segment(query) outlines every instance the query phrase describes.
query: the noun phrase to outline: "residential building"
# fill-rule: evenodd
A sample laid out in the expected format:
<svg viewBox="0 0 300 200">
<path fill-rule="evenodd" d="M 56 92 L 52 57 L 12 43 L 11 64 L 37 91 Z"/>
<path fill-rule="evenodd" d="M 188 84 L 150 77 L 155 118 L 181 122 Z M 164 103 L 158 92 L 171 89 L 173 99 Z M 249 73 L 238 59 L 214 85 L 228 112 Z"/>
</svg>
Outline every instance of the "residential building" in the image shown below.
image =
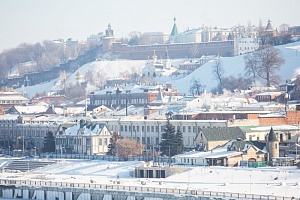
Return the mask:
<svg viewBox="0 0 300 200">
<path fill-rule="evenodd" d="M 82 119 L 77 123 L 66 127 L 63 125 L 60 126 L 56 134 L 55 138 L 56 152 L 59 153 L 70 153 L 88 155 L 105 155 L 108 151 L 108 145 L 110 144 L 110 140 L 112 133 L 104 123 L 96 123 L 89 121 L 85 121 Z"/>
<path fill-rule="evenodd" d="M 60 119 L 49 116 L 47 120 L 40 121 L 36 121 L 36 116 L 32 115 L 23 116 L 17 115 L 6 115 L 8 114 L 0 116 L 0 145 L 3 147 L 11 150 L 18 149 L 24 152 L 30 149 L 35 149 L 39 153 L 44 146 L 44 138 L 48 132 L 56 133 L 60 122 L 61 124 L 61 120 L 69 120 L 68 118 Z"/>
<path fill-rule="evenodd" d="M 107 88 L 100 91 L 89 93 L 90 101 L 90 108 L 94 108 L 103 105 L 109 108 L 124 108 L 130 105 L 133 105 L 139 107 L 144 107 L 148 105 L 148 104 L 156 99 L 159 92 L 162 88 L 160 85 L 122 85 L 120 86 Z M 172 90 L 172 85 L 167 85 L 167 89 L 163 90 L 164 95 L 172 96 L 177 96 L 180 94 L 176 89 Z"/>
<path fill-rule="evenodd" d="M 228 142 L 229 140 L 244 139 L 246 138 L 245 133 L 238 127 L 216 127 L 214 128 L 201 128 L 200 132 L 197 135 L 195 139 L 196 145 L 200 148 L 206 151 L 209 151 L 219 146 L 222 146 Z"/>
<path fill-rule="evenodd" d="M 253 143 L 249 141 L 246 141 L 242 139 L 232 140 L 228 141 L 223 145 L 215 148 L 209 151 L 193 151 L 182 154 L 176 155 L 172 157 L 173 163 L 178 164 L 188 165 L 213 166 L 228 166 L 230 167 L 243 165 L 256 167 L 254 166 L 259 162 L 267 161 L 267 156 L 268 154 L 265 147 L 267 145 L 264 143 Z"/>
<path fill-rule="evenodd" d="M 255 99 L 259 102 L 265 102 L 276 101 L 276 98 L 280 96 L 281 94 L 282 96 L 282 92 L 262 92 L 264 93 L 260 93 L 255 95 Z"/>
<path fill-rule="evenodd" d="M 9 109 L 14 106 L 20 106 L 29 103 L 29 99 L 25 97 L 20 93 L 13 91 L 9 91 L 7 92 L 0 92 L 0 105 L 3 109 L 5 111 Z"/>
<path fill-rule="evenodd" d="M 59 106 L 63 105 L 67 105 L 71 103 L 70 102 L 69 98 L 64 95 L 50 95 L 48 96 L 44 96 L 33 98 L 31 99 L 31 103 L 34 104 L 38 103 L 39 102 L 43 101 L 51 105 Z"/>
</svg>

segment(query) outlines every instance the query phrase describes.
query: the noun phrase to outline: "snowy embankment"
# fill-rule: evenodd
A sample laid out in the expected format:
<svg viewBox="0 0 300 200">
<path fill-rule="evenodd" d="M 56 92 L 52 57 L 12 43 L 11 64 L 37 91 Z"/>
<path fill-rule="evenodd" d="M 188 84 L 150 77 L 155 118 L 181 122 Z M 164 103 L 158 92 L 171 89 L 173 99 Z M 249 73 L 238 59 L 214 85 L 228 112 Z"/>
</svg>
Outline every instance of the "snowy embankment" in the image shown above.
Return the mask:
<svg viewBox="0 0 300 200">
<path fill-rule="evenodd" d="M 29 173 L 18 174 L 2 173 L 1 178 L 14 176 L 20 179 L 43 179 L 56 182 L 89 183 L 91 182 L 101 184 L 112 184 L 119 176 L 120 184 L 128 186 L 141 186 L 141 180 L 146 183 L 145 187 L 175 188 L 180 189 L 188 189 L 202 191 L 214 191 L 236 193 L 242 193 L 262 195 L 269 195 L 289 197 L 300 197 L 300 170 L 295 167 L 291 167 L 273 168 L 269 167 L 263 168 L 244 168 L 238 167 L 234 168 L 224 167 L 201 167 L 191 166 L 184 172 L 173 175 L 164 179 L 153 179 L 133 178 L 134 167 L 141 162 L 119 162 L 66 160 Z"/>
</svg>

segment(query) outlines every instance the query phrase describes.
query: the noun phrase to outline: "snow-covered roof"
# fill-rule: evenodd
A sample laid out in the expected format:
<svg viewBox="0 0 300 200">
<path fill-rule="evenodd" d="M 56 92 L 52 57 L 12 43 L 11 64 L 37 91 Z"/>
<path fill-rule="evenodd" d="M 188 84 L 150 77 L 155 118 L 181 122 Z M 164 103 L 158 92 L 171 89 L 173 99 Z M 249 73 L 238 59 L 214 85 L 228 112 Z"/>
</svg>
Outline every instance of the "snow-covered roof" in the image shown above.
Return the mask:
<svg viewBox="0 0 300 200">
<path fill-rule="evenodd" d="M 204 158 L 202 159 L 211 158 L 216 158 L 229 157 L 239 155 L 243 154 L 241 153 L 243 152 L 232 151 L 228 151 L 227 148 L 221 147 L 220 148 L 212 150 L 213 151 L 204 151 L 206 152 L 200 151 L 193 151 L 182 154 L 180 154 L 172 157 L 183 158 Z"/>
<path fill-rule="evenodd" d="M 23 114 L 29 114 L 38 113 L 42 113 L 46 112 L 49 107 L 47 106 L 39 106 L 32 105 L 28 106 L 14 106 L 14 107 L 18 113 Z"/>
<path fill-rule="evenodd" d="M 100 135 L 99 134 L 103 129 L 105 126 L 105 124 L 99 124 L 101 123 L 94 125 L 91 124 L 88 128 L 85 124 L 81 129 L 80 124 L 76 124 L 70 127 L 65 130 L 65 134 L 70 136 L 74 136 L 78 135 L 83 136 Z"/>
<path fill-rule="evenodd" d="M 286 116 L 284 112 L 280 112 L 282 113 L 274 113 L 262 114 L 258 116 L 261 118 L 282 118 Z"/>
<path fill-rule="evenodd" d="M 275 126 L 264 126 L 256 127 L 249 129 L 252 131 L 259 131 L 264 132 L 268 131 L 266 132 L 270 131 L 270 130 L 272 127 L 274 131 L 281 131 L 294 130 L 298 130 L 298 126 L 288 125 L 277 125 L 279 126 L 273 125 Z"/>
</svg>

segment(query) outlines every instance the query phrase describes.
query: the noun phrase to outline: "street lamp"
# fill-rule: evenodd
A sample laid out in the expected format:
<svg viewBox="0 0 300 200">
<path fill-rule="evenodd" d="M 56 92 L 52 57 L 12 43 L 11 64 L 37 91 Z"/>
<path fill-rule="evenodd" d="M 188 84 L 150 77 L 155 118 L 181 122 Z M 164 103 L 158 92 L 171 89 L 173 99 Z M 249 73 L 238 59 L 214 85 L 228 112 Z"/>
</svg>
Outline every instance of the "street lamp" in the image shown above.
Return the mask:
<svg viewBox="0 0 300 200">
<path fill-rule="evenodd" d="M 169 147 L 169 167 L 171 166 L 171 162 L 170 149 L 170 145 Z"/>
<path fill-rule="evenodd" d="M 35 155 L 36 157 L 36 147 L 34 147 Z"/>
<path fill-rule="evenodd" d="M 217 172 L 218 178 L 218 193 L 219 191 L 219 172 Z"/>
<path fill-rule="evenodd" d="M 63 148 L 65 147 L 61 147 L 61 160 L 62 158 Z"/>
<path fill-rule="evenodd" d="M 250 179 L 250 193 L 251 195 L 251 190 L 252 178 L 251 180 L 252 176 L 253 175 L 249 175 Z"/>
</svg>

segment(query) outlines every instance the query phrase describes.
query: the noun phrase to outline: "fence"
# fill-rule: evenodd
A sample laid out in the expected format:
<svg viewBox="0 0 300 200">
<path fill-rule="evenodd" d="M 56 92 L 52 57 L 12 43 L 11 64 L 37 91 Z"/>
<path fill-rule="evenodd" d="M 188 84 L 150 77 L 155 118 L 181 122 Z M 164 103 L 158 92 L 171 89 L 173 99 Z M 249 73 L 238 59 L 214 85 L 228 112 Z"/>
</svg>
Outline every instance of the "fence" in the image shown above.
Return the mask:
<svg viewBox="0 0 300 200">
<path fill-rule="evenodd" d="M 137 156 L 125 158 L 116 156 L 104 155 L 91 155 L 73 154 L 68 154 L 44 153 L 40 153 L 39 156 L 41 158 L 61 159 L 76 159 L 95 160 L 114 161 L 148 161 L 153 160 L 153 157 L 151 156 Z M 166 162 L 166 164 L 169 160 L 169 158 L 167 157 L 155 157 L 155 162 Z"/>
<path fill-rule="evenodd" d="M 80 183 L 64 182 L 44 181 L 28 180 L 6 179 L 0 179 L 0 185 L 18 185 L 27 186 L 50 187 L 71 188 L 86 189 L 111 190 L 123 191 L 138 192 L 156 193 L 169 194 L 173 194 L 202 196 L 203 197 L 216 197 L 233 198 L 255 200 L 300 200 L 300 198 L 288 197 L 284 197 L 276 196 L 251 194 L 235 193 L 224 192 L 208 191 L 182 189 L 164 188 L 133 186 L 118 185 L 120 184 L 116 180 L 115 184 L 107 185 L 103 184 L 89 183 Z"/>
</svg>

